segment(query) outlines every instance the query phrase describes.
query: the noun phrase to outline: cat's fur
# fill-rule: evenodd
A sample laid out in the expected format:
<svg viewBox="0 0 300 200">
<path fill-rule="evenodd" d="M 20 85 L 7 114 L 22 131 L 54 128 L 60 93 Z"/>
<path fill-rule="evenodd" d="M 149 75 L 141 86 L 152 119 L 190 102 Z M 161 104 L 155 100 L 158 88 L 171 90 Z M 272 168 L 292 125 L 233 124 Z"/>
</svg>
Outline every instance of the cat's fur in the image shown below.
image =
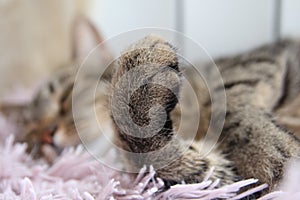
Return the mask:
<svg viewBox="0 0 300 200">
<path fill-rule="evenodd" d="M 298 139 L 291 133 L 287 131 L 276 123 L 274 116 L 278 108 L 288 104 L 296 98 L 300 90 L 300 45 L 295 41 L 281 41 L 231 58 L 221 59 L 216 62 L 224 81 L 227 100 L 226 120 L 218 148 L 213 150 L 206 156 L 202 155 L 203 149 L 199 149 L 195 143 L 187 148 L 184 141 L 175 136 L 171 112 L 175 108 L 181 88 L 179 61 L 173 46 L 159 37 L 149 36 L 130 46 L 121 56 L 119 60 L 119 66 L 112 80 L 112 91 L 111 104 L 112 116 L 115 126 L 117 144 L 129 152 L 134 152 L 138 154 L 122 153 L 128 168 L 136 170 L 144 164 L 152 164 L 156 167 L 167 158 L 174 158 L 174 160 L 163 167 L 156 169 L 158 176 L 169 182 L 174 183 L 183 181 L 191 183 L 201 181 L 211 167 L 215 167 L 212 177 L 221 179 L 223 183 L 232 183 L 240 177 L 247 178 L 258 178 L 260 182 L 269 184 L 270 190 L 274 188 L 283 175 L 285 163 L 292 158 L 298 158 L 300 154 L 300 144 Z M 146 126 L 157 121 L 165 121 L 163 127 L 159 132 L 136 131 L 131 122 L 123 121 L 129 114 L 132 118 L 134 123 L 142 127 Z M 200 94 L 202 99 L 199 103 L 201 108 L 206 114 L 206 118 L 210 117 L 210 108 L 208 91 L 195 91 Z M 137 70 L 136 74 L 125 80 L 120 79 L 129 71 L 143 65 L 148 66 Z M 149 81 L 134 91 L 131 91 L 133 85 L 138 81 Z M 149 111 L 156 104 L 163 106 L 164 110 Z M 213 92 L 218 94 L 224 86 L 216 84 Z M 155 80 L 170 87 L 171 91 L 160 85 L 150 83 Z M 149 153 L 162 148 L 168 144 L 169 146 L 159 153 Z M 214 73 L 210 73 L 212 80 L 217 77 Z M 150 152 L 142 156 L 137 156 L 146 152 Z M 216 99 L 216 103 L 222 104 Z M 208 71 L 211 66 L 207 66 Z"/>
</svg>

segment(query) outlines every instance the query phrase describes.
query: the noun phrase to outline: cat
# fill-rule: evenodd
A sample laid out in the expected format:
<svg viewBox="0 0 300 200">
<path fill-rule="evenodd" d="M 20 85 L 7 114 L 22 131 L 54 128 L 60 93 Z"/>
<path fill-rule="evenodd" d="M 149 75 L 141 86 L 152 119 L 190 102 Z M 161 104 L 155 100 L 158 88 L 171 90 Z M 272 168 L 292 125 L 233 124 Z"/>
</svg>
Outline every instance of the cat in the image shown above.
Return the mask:
<svg viewBox="0 0 300 200">
<path fill-rule="evenodd" d="M 269 184 L 269 190 L 274 190 L 283 175 L 285 163 L 292 158 L 298 158 L 300 151 L 299 140 L 292 134 L 276 123 L 285 117 L 280 110 L 288 109 L 292 102 L 296 103 L 300 88 L 299 79 L 299 44 L 294 41 L 280 41 L 234 57 L 220 59 L 216 61 L 223 78 L 227 99 L 226 121 L 218 144 L 207 156 L 202 149 L 211 148 L 210 143 L 201 143 L 208 128 L 211 115 L 211 101 L 204 81 L 194 76 L 193 69 L 188 66 L 181 66 L 175 48 L 168 42 L 156 36 L 151 35 L 142 39 L 125 50 L 120 57 L 112 70 L 108 70 L 102 81 L 111 83 L 98 91 L 99 96 L 96 103 L 105 108 L 103 112 L 97 112 L 114 132 L 116 145 L 127 151 L 120 153 L 125 167 L 130 171 L 137 171 L 145 164 L 154 166 L 158 176 L 164 180 L 167 186 L 183 182 L 190 183 L 201 182 L 211 168 L 215 167 L 211 179 L 221 179 L 221 185 L 229 184 L 244 178 L 258 178 L 260 182 Z M 75 72 L 74 68 L 58 74 L 41 88 L 30 105 L 19 106 L 18 112 L 21 116 L 26 132 L 25 142 L 31 143 L 30 151 L 35 155 L 46 156 L 47 152 L 44 147 L 54 147 L 55 152 L 66 146 L 80 144 L 72 117 L 71 96 Z M 189 91 L 185 89 L 186 84 L 182 78 L 183 73 L 187 76 L 196 93 L 198 103 L 201 111 L 200 121 L 195 122 L 201 126 L 197 131 L 196 142 L 189 144 L 181 138 L 190 133 L 182 132 L 177 136 L 181 119 L 186 130 L 195 123 L 188 100 L 190 96 Z M 163 128 L 157 132 L 143 128 L 152 123 L 162 124 Z M 130 69 L 137 69 L 138 76 L 134 73 L 129 81 L 121 82 Z M 151 80 L 149 83 L 135 89 L 131 88 L 130 81 L 140 82 Z M 211 66 L 204 66 L 213 81 L 216 75 L 210 71 Z M 7 113 L 11 113 L 13 109 L 2 105 L 2 110 Z M 218 96 L 221 86 L 214 84 L 214 91 Z M 150 84 L 154 80 L 161 84 L 169 86 L 168 90 L 157 84 Z M 129 116 L 138 127 L 134 127 L 126 120 Z M 177 104 L 180 98 L 185 99 L 181 105 Z M 57 135 L 66 135 L 57 140 Z M 166 165 L 159 168 L 161 162 Z M 146 153 L 143 157 L 138 156 L 142 153 Z M 164 163 L 166 159 L 173 162 Z M 58 131 L 66 128 L 69 131 Z M 217 100 L 215 104 L 223 104 Z M 89 85 L 88 80 L 84 87 Z M 148 136 L 143 139 L 139 136 Z M 35 117 L 36 113 L 42 113 Z M 127 98 L 128 102 L 123 100 Z"/>
<path fill-rule="evenodd" d="M 126 166 L 129 171 L 136 171 L 144 165 L 153 165 L 157 172 L 157 176 L 163 179 L 167 185 L 184 182 L 189 183 L 201 182 L 213 166 L 212 179 L 221 179 L 221 184 L 227 184 L 232 183 L 242 178 L 257 178 L 262 183 L 267 183 L 270 190 L 274 190 L 283 176 L 285 164 L 291 159 L 297 159 L 300 155 L 300 144 L 299 139 L 276 122 L 275 115 L 280 108 L 290 104 L 300 93 L 300 42 L 285 40 L 261 47 L 246 53 L 232 57 L 217 60 L 216 64 L 223 78 L 226 95 L 226 118 L 218 146 L 210 151 L 208 155 L 203 155 L 204 150 L 211 147 L 203 145 L 200 150 L 200 144 L 196 142 L 188 146 L 176 133 L 176 120 L 181 113 L 176 111 L 182 85 L 181 78 L 181 67 L 175 48 L 168 42 L 158 37 L 150 35 L 133 44 L 121 54 L 116 71 L 113 77 L 110 101 L 116 144 L 123 149 L 120 153 Z M 197 88 L 202 90 L 196 91 L 200 97 L 199 103 L 201 111 L 204 115 L 199 118 L 211 118 L 209 95 L 204 86 L 199 86 L 199 81 Z M 224 85 L 218 83 L 212 86 L 217 98 Z M 146 128 L 162 123 L 162 128 L 156 131 Z M 216 74 L 210 72 L 211 80 L 217 80 Z M 216 99 L 216 104 L 222 104 L 222 99 Z M 213 66 L 205 66 L 208 71 Z M 186 105 L 182 104 L 183 111 Z"/>
</svg>

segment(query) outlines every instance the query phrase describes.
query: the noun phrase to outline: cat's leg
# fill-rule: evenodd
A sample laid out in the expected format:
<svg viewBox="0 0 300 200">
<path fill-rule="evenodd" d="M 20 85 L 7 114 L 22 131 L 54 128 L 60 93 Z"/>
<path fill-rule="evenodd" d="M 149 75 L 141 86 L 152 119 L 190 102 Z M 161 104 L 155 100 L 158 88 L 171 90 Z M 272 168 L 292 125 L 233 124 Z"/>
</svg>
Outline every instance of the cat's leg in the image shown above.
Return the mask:
<svg viewBox="0 0 300 200">
<path fill-rule="evenodd" d="M 177 97 L 180 89 L 180 75 L 176 53 L 174 49 L 170 44 L 159 38 L 154 36 L 148 36 L 135 44 L 128 49 L 122 54 L 119 60 L 119 66 L 112 80 L 112 90 L 110 103 L 117 144 L 119 146 L 126 151 L 122 153 L 128 170 L 136 172 L 144 165 L 153 165 L 159 177 L 170 183 L 175 183 L 183 181 L 193 183 L 202 181 L 212 167 L 215 168 L 211 178 L 215 179 L 220 178 L 223 184 L 234 182 L 237 178 L 232 167 L 232 163 L 225 158 L 220 152 L 213 150 L 209 155 L 203 155 L 200 149 L 196 146 L 186 144 L 176 136 L 170 116 L 170 113 L 174 108 L 178 101 Z"/>
<path fill-rule="evenodd" d="M 233 161 L 237 169 L 239 175 L 245 178 L 258 178 L 263 183 L 267 183 L 270 185 L 270 189 L 273 189 L 283 176 L 285 165 L 291 159 L 300 157 L 300 144 L 298 139 L 293 134 L 278 126 L 272 115 L 268 112 L 258 107 L 246 105 L 239 107 L 234 105 L 232 106 L 228 106 L 227 117 L 220 146 L 223 151 L 228 154 L 229 159 Z"/>
</svg>

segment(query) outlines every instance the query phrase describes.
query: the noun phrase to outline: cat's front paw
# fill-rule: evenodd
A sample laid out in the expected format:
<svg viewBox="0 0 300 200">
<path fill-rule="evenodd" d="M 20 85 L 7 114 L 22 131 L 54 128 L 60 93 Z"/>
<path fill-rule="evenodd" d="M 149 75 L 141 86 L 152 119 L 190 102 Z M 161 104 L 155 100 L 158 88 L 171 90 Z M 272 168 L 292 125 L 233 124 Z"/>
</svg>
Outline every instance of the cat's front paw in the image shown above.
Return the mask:
<svg viewBox="0 0 300 200">
<path fill-rule="evenodd" d="M 178 59 L 174 48 L 166 41 L 156 36 L 150 35 L 137 42 L 124 51 L 119 59 L 119 66 L 113 78 L 112 82 L 111 105 L 112 117 L 120 132 L 131 135 L 135 137 L 140 137 L 144 138 L 156 135 L 162 129 L 172 131 L 172 125 L 169 114 L 177 104 L 180 85 L 180 74 L 178 64 Z"/>
</svg>

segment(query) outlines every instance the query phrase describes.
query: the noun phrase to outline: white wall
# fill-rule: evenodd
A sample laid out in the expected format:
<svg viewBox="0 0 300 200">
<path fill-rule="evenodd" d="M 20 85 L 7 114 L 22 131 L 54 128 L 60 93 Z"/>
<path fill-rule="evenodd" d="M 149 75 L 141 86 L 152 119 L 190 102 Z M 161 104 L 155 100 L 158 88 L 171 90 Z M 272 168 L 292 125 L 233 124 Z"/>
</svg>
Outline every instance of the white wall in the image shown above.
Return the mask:
<svg viewBox="0 0 300 200">
<path fill-rule="evenodd" d="M 285 36 L 291 36 L 300 38 L 300 1 L 298 0 L 283 0 L 282 5 L 282 17 L 281 21 L 282 27 L 282 35 Z"/>
<path fill-rule="evenodd" d="M 134 29 L 138 28 L 147 27 L 157 27 L 172 28 L 174 12 L 174 7 L 173 0 L 111 0 L 93 0 L 91 7 L 91 16 L 92 20 L 96 22 L 99 26 L 105 36 L 110 37 L 117 34 Z"/>
<path fill-rule="evenodd" d="M 197 42 L 203 45 L 210 55 L 214 57 L 240 52 L 273 40 L 276 35 L 274 35 L 274 11 L 276 3 L 281 2 L 281 14 L 279 18 L 281 26 L 280 34 L 284 36 L 289 35 L 300 36 L 300 0 L 228 0 L 224 1 L 216 0 L 182 0 L 182 5 L 178 4 L 181 0 L 107 0 L 93 0 L 91 12 L 91 17 L 95 21 L 106 37 L 110 37 L 119 33 L 137 28 L 152 26 L 175 29 L 180 29 L 188 36 Z M 183 15 L 177 24 L 178 16 L 175 12 L 177 5 L 181 6 L 177 10 Z M 186 53 L 191 54 L 197 60 L 197 53 L 185 48 Z"/>
<path fill-rule="evenodd" d="M 184 11 L 185 13 L 185 32 L 187 35 L 203 45 L 210 54 L 215 57 L 226 54 L 236 53 L 243 49 L 247 49 L 258 45 L 271 39 L 270 29 L 271 30 L 270 18 L 271 12 L 270 6 L 270 1 L 252 0 L 228 0 L 224 1 L 214 0 L 187 0 Z M 187 52 L 190 49 L 186 49 Z"/>
</svg>

